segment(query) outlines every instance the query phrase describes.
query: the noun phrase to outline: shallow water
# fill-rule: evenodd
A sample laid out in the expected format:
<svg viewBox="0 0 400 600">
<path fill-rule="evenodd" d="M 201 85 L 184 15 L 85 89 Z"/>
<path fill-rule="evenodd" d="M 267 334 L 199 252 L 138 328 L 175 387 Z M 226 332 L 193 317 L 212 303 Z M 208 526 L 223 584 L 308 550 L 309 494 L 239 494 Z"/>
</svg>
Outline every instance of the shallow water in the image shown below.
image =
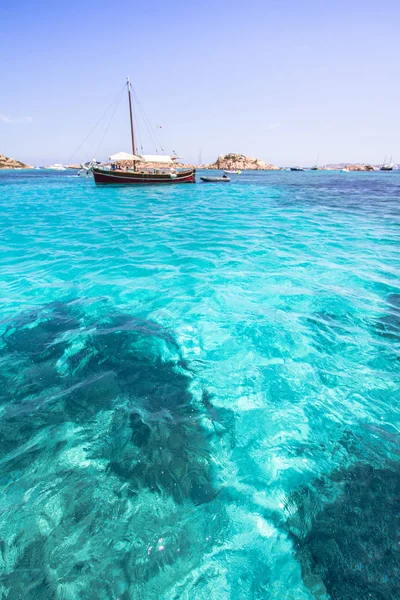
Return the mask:
<svg viewBox="0 0 400 600">
<path fill-rule="evenodd" d="M 0 172 L 1 253 L 0 258 L 0 486 L 0 595 L 6 599 L 233 599 L 394 599 L 400 597 L 399 414 L 400 330 L 400 173 L 269 172 L 234 175 L 230 185 L 201 184 L 158 188 L 101 188 L 70 173 L 34 172 Z"/>
</svg>

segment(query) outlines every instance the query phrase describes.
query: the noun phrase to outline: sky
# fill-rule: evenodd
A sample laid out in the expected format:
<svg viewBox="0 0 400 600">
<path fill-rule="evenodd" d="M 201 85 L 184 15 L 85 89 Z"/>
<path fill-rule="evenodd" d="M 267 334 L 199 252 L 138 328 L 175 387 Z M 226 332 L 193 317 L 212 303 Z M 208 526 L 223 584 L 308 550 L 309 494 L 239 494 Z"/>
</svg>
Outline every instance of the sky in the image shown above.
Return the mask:
<svg viewBox="0 0 400 600">
<path fill-rule="evenodd" d="M 174 150 L 188 162 L 212 162 L 221 154 L 235 152 L 257 157 L 275 165 L 302 165 L 323 164 L 339 162 L 382 162 L 385 155 L 400 163 L 399 74 L 400 48 L 400 1 L 386 0 L 384 5 L 368 0 L 337 0 L 333 3 L 313 0 L 225 0 L 194 2 L 149 0 L 64 2 L 20 0 L 16 2 L 0 2 L 0 153 L 34 165 L 87 161 L 94 156 L 101 160 L 118 151 L 131 151 L 127 97 L 121 90 L 128 75 L 150 123 L 155 129 L 166 154 Z M 137 119 L 145 153 L 156 151 L 141 119 Z"/>
</svg>

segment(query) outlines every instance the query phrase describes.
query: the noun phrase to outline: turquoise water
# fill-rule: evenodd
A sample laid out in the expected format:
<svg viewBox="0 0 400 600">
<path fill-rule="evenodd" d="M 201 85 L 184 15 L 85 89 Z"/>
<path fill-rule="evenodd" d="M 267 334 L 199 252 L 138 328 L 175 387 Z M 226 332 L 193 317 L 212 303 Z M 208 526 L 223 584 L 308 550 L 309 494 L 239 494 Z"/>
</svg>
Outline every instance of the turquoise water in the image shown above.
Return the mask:
<svg viewBox="0 0 400 600">
<path fill-rule="evenodd" d="M 156 188 L 103 188 L 69 174 L 35 172 L 0 172 L 1 240 L 0 271 L 0 596 L 5 599 L 189 599 L 352 600 L 400 598 L 400 491 L 399 382 L 400 358 L 400 173 L 246 173 L 224 186 L 202 184 Z"/>
</svg>

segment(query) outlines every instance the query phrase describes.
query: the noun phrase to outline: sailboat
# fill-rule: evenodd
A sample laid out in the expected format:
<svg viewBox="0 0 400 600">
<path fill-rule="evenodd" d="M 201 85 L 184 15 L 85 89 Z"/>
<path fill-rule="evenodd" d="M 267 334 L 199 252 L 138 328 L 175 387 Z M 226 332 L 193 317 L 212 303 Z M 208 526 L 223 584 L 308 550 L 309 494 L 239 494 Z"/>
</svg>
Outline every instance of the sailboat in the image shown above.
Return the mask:
<svg viewBox="0 0 400 600">
<path fill-rule="evenodd" d="M 319 167 L 318 168 L 319 160 L 319 154 L 318 152 L 316 164 L 310 168 L 310 170 L 315 171 L 317 171 Z"/>
<path fill-rule="evenodd" d="M 386 155 L 383 163 L 380 168 L 381 171 L 392 171 L 395 165 L 392 162 L 392 156 L 390 159 L 389 163 L 386 163 Z"/>
<path fill-rule="evenodd" d="M 195 177 L 196 171 L 194 168 L 186 169 L 175 169 L 177 157 L 154 155 L 138 155 L 136 151 L 134 131 L 134 125 L 132 109 L 131 84 L 128 77 L 126 85 L 128 92 L 132 154 L 122 152 L 110 157 L 111 165 L 94 165 L 92 168 L 94 179 L 96 184 L 107 184 L 128 185 L 193 183 L 197 182 Z M 121 166 L 121 161 L 128 161 L 133 163 L 133 168 L 127 170 Z"/>
</svg>

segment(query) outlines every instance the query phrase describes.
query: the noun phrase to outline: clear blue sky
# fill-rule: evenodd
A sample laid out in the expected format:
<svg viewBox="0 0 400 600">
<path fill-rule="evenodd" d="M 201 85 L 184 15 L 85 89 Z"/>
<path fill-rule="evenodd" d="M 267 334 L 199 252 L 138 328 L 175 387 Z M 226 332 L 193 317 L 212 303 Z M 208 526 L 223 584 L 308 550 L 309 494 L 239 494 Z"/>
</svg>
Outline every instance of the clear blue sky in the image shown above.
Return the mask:
<svg viewBox="0 0 400 600">
<path fill-rule="evenodd" d="M 24 0 L 0 4 L 0 152 L 33 164 L 66 161 L 113 100 L 129 75 L 152 124 L 162 124 L 159 134 L 167 153 L 175 149 L 189 161 L 196 161 L 201 148 L 203 161 L 213 161 L 218 154 L 234 151 L 258 157 L 276 164 L 313 164 L 319 151 L 321 163 L 340 161 L 381 162 L 387 153 L 400 163 L 400 128 L 399 119 L 400 1 L 387 0 L 383 3 L 357 0 L 326 2 L 311 0 L 241 0 L 203 2 L 119 0 L 115 2 L 100 0 L 57 2 Z M 115 151 L 130 150 L 126 101 L 124 97 L 96 158 L 104 158 Z M 99 130 L 81 150 L 74 160 L 90 159 L 105 130 Z M 154 151 L 150 143 L 144 150 Z"/>
</svg>

